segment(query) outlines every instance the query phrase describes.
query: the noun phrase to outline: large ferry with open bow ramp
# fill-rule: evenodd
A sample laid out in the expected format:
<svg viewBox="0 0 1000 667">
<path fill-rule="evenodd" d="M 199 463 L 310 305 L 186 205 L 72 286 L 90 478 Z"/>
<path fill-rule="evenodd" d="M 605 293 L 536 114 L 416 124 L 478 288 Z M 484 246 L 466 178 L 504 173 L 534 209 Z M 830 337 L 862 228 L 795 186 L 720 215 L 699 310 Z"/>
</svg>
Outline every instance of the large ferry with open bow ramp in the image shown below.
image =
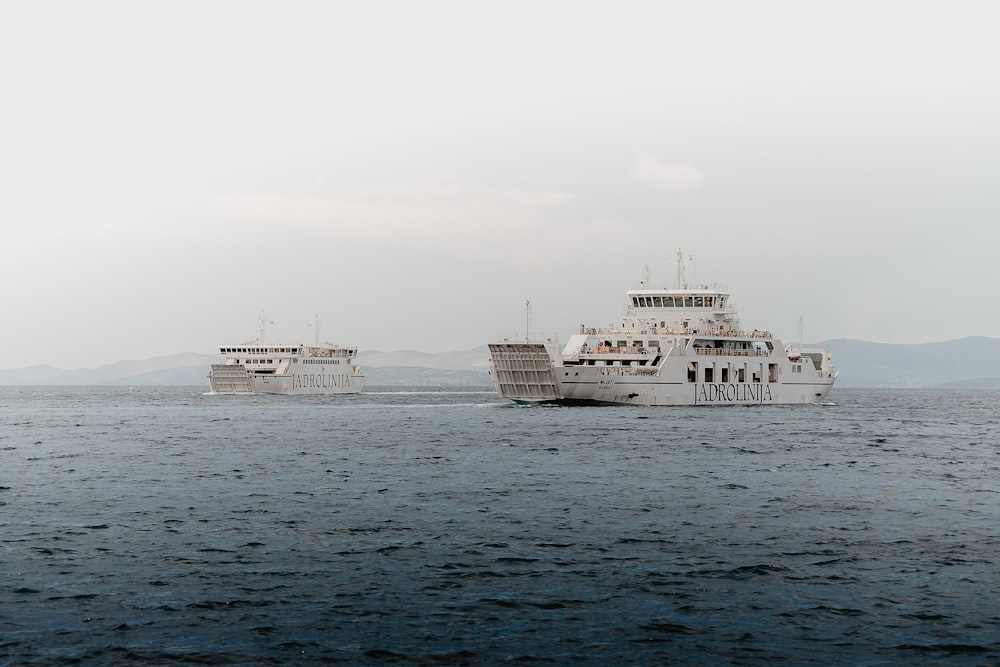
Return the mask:
<svg viewBox="0 0 1000 667">
<path fill-rule="evenodd" d="M 683 255 L 678 253 L 677 288 L 650 289 L 647 277 L 637 289 L 629 290 L 623 314 L 608 328 L 594 328 L 582 325 L 561 350 L 559 342 L 505 339 L 490 345 L 490 373 L 500 396 L 521 403 L 616 404 L 655 406 L 810 404 L 823 402 L 837 377 L 829 352 L 818 348 L 803 348 L 802 344 L 786 346 L 768 331 L 743 329 L 727 290 L 704 285 L 692 287 L 685 282 Z"/>
<path fill-rule="evenodd" d="M 213 364 L 208 377 L 212 392 L 218 394 L 249 394 L 254 393 L 320 395 L 361 393 L 365 379 L 360 366 L 355 363 L 358 348 L 319 341 L 319 319 L 315 324 L 315 341 L 313 345 L 298 344 L 292 345 L 267 342 L 266 325 L 271 323 L 263 313 L 260 319 L 260 335 L 258 339 L 238 344 L 219 347 L 226 360 L 224 364 Z"/>
</svg>

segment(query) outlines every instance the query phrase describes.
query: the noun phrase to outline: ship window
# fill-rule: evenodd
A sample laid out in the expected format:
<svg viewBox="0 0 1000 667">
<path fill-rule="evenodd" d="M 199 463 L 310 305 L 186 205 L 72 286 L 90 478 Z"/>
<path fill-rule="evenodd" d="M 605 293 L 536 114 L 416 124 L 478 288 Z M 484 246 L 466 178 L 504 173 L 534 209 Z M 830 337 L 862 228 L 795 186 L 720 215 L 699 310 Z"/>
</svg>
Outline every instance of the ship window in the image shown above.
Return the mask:
<svg viewBox="0 0 1000 667">
<path fill-rule="evenodd" d="M 714 302 L 714 297 L 708 296 L 706 297 L 705 298 L 705 306 L 708 307 L 712 307 Z"/>
<path fill-rule="evenodd" d="M 632 297 L 633 305 L 633 306 L 638 307 L 639 305 L 639 301 L 638 297 Z"/>
<path fill-rule="evenodd" d="M 703 297 L 699 296 L 695 296 L 697 297 L 694 297 L 694 307 L 703 307 L 704 303 L 703 302 Z"/>
<path fill-rule="evenodd" d="M 683 297 L 684 301 L 684 307 L 690 308 L 693 307 L 693 297 L 689 296 L 685 297 Z"/>
<path fill-rule="evenodd" d="M 658 296 L 654 296 L 656 297 L 653 297 L 655 307 L 662 307 L 662 297 Z"/>
<path fill-rule="evenodd" d="M 649 347 L 652 348 L 658 348 L 659 346 L 659 341 L 655 340 L 650 340 L 649 343 Z"/>
</svg>

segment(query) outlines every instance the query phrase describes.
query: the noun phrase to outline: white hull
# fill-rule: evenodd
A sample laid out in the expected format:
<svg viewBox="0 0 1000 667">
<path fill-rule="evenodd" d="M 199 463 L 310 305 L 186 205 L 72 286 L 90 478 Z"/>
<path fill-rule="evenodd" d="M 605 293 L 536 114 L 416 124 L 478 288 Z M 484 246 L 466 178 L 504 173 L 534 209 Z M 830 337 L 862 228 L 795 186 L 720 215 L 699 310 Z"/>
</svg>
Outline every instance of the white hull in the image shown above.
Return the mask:
<svg viewBox="0 0 1000 667">
<path fill-rule="evenodd" d="M 577 404 L 623 404 L 647 406 L 756 405 L 816 404 L 824 401 L 836 378 L 836 372 L 816 368 L 810 359 L 792 360 L 782 351 L 757 356 L 687 355 L 684 349 L 675 349 L 657 366 L 605 365 L 580 365 L 575 358 L 572 363 L 562 363 L 540 343 L 504 343 L 491 345 L 492 376 L 500 396 L 522 403 L 543 402 Z M 705 382 L 706 377 L 719 378 L 724 367 L 727 371 L 725 382 Z M 597 362 L 616 363 L 608 358 Z"/>
<path fill-rule="evenodd" d="M 319 367 L 309 371 L 285 375 L 248 373 L 242 365 L 215 365 L 209 376 L 212 392 L 218 394 L 244 394 L 249 393 L 291 395 L 330 395 L 359 393 L 363 390 L 365 376 L 344 371 L 340 369 L 330 370 Z"/>
<path fill-rule="evenodd" d="M 622 377 L 614 378 L 602 378 L 593 380 L 579 380 L 562 382 L 558 385 L 564 401 L 572 402 L 614 403 L 653 406 L 742 405 L 760 405 L 807 404 L 823 402 L 832 385 L 832 381 L 800 384 L 768 383 L 698 383 L 658 378 L 643 379 Z"/>
</svg>

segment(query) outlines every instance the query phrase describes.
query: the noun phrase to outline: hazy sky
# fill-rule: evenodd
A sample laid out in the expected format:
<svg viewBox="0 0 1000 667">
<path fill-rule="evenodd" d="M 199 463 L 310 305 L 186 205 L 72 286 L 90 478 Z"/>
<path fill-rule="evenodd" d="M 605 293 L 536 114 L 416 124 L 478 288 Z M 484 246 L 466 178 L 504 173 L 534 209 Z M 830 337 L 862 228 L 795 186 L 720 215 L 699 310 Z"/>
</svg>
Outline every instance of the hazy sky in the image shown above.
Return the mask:
<svg viewBox="0 0 1000 667">
<path fill-rule="evenodd" d="M 841 337 L 905 344 L 1000 333 L 995 292 L 1000 282 L 1000 7 L 991 2 L 167 2 L 7 2 L 0 8 L 0 276 L 3 292 L 0 368 L 45 363 L 73 369 L 185 351 L 204 352 L 255 337 L 261 310 L 274 322 L 269 331 L 284 343 L 313 340 L 309 323 L 319 315 L 323 337 L 373 350 L 463 351 L 524 330 L 524 302 L 532 300 L 533 332 L 569 336 L 579 324 L 606 325 L 620 314 L 625 295 L 649 265 L 655 286 L 673 282 L 676 249 L 694 255 L 688 278 L 728 286 L 748 328 L 767 328 L 793 341 L 802 316 L 807 342 Z"/>
</svg>

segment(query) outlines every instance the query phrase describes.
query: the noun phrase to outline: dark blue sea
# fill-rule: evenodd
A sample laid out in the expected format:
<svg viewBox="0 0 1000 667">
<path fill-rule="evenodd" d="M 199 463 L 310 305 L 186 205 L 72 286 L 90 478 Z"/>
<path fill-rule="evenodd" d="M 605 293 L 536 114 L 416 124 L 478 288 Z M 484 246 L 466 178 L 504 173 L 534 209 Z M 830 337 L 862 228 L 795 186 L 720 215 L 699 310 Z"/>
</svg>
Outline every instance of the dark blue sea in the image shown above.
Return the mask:
<svg viewBox="0 0 1000 667">
<path fill-rule="evenodd" d="M 749 408 L 516 407 L 487 390 L 387 390 L 336 398 L 207 396 L 201 387 L 0 387 L 0 665 L 329 665 L 831 665 L 1000 665 L 1000 391 L 833 389 L 829 405 Z"/>
</svg>

